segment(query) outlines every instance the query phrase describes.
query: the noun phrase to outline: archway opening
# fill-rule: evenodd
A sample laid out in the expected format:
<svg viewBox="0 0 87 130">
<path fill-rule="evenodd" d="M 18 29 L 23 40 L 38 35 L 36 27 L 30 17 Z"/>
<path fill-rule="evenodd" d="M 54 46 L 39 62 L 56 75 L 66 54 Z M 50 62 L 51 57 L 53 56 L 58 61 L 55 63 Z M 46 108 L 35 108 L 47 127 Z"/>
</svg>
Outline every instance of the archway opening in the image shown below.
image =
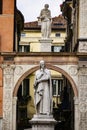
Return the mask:
<svg viewBox="0 0 87 130">
<path fill-rule="evenodd" d="M 52 85 L 53 103 L 53 113 L 54 117 L 57 121 L 57 125 L 55 126 L 55 130 L 74 130 L 74 102 L 73 97 L 75 96 L 75 92 L 73 91 L 72 86 L 69 80 L 61 73 L 50 67 L 49 67 L 51 71 Z M 18 100 L 17 101 L 17 130 L 23 129 L 23 130 L 31 127 L 30 123 L 29 125 L 29 119 L 30 121 L 35 113 L 36 113 L 34 103 L 34 90 L 33 85 L 35 76 L 35 72 L 36 70 L 34 70 L 33 72 L 29 74 L 27 72 L 27 76 L 21 80 L 21 82 L 18 88 L 17 95 Z M 39 67 L 35 68 L 37 69 Z M 15 95 L 15 92 L 14 93 Z"/>
</svg>

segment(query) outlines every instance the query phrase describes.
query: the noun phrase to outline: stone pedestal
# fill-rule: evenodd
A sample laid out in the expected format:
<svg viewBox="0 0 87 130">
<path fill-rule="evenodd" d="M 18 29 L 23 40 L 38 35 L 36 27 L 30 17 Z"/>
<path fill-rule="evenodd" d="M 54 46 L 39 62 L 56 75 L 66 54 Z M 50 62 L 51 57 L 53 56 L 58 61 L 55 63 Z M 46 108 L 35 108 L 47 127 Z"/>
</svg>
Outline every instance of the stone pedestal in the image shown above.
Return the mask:
<svg viewBox="0 0 87 130">
<path fill-rule="evenodd" d="M 29 122 L 32 124 L 32 130 L 54 130 L 54 127 L 56 122 L 53 117 L 52 115 L 34 115 L 33 119 Z"/>
<path fill-rule="evenodd" d="M 51 39 L 41 39 L 39 40 L 40 44 L 40 52 L 51 52 L 51 45 L 53 40 Z"/>
</svg>

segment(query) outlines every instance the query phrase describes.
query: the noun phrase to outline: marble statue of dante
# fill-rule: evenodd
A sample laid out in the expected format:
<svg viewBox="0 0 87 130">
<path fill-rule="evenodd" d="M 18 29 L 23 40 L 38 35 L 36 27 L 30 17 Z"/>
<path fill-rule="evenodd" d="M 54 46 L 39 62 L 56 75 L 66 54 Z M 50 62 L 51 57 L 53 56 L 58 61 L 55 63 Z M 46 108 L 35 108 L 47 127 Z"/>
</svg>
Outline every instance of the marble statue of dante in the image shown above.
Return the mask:
<svg viewBox="0 0 87 130">
<path fill-rule="evenodd" d="M 38 18 L 39 21 L 40 19 L 41 23 L 41 28 L 42 38 L 45 39 L 49 38 L 51 34 L 51 25 L 52 21 L 51 16 L 51 12 L 48 8 L 50 7 L 48 6 L 50 5 L 46 4 L 44 5 L 44 9 L 41 10 L 40 15 Z"/>
<path fill-rule="evenodd" d="M 40 69 L 36 71 L 35 78 L 34 88 L 35 90 L 35 102 L 36 110 L 37 114 L 41 114 L 50 115 L 52 112 L 52 91 L 51 80 L 51 76 L 50 71 L 45 67 L 45 63 L 42 59 L 40 62 Z"/>
</svg>

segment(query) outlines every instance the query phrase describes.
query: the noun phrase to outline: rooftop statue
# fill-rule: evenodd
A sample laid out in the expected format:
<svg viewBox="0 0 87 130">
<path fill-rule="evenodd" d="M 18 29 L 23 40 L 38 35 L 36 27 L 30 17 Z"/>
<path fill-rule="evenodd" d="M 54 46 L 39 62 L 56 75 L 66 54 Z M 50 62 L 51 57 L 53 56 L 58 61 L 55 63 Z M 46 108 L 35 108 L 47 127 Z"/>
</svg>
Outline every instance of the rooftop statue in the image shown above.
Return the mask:
<svg viewBox="0 0 87 130">
<path fill-rule="evenodd" d="M 39 21 L 40 19 L 41 23 L 41 27 L 42 39 L 46 39 L 50 37 L 51 33 L 51 23 L 52 21 L 51 16 L 51 12 L 48 8 L 50 7 L 48 6 L 50 5 L 46 4 L 44 5 L 44 9 L 41 10 L 40 15 L 38 18 Z"/>
</svg>

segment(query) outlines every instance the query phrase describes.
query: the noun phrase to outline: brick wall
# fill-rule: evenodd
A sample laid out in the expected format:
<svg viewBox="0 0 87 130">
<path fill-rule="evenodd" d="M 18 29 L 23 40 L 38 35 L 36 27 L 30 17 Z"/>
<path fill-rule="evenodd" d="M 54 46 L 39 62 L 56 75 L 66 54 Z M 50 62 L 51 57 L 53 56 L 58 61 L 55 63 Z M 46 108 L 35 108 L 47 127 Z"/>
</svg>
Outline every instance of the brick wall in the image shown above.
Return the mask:
<svg viewBox="0 0 87 130">
<path fill-rule="evenodd" d="M 0 51 L 3 52 L 12 52 L 13 51 L 13 47 L 14 33 L 14 1 L 16 0 L 3 0 L 3 8 L 2 15 L 0 15 L 0 24 L 1 22 L 0 27 Z"/>
</svg>

